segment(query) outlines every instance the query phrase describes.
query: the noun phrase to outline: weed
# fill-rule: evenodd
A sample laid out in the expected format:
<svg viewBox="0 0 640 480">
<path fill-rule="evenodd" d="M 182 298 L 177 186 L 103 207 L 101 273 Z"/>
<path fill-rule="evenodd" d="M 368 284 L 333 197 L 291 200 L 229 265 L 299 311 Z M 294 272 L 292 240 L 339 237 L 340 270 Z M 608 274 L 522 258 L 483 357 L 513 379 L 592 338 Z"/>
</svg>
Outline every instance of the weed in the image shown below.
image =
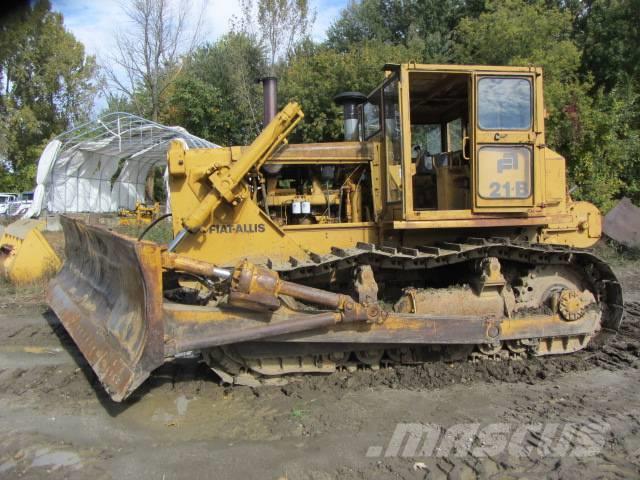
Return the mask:
<svg viewBox="0 0 640 480">
<path fill-rule="evenodd" d="M 636 248 L 627 247 L 613 240 L 609 239 L 603 237 L 594 247 L 594 252 L 602 259 L 613 266 L 621 266 L 640 261 L 640 249 Z"/>
<path fill-rule="evenodd" d="M 305 410 L 297 408 L 292 408 L 291 412 L 291 416 L 293 419 L 300 420 L 306 416 L 307 416 L 309 412 Z"/>
<path fill-rule="evenodd" d="M 15 285 L 5 278 L 0 278 L 0 306 L 4 307 L 9 306 L 32 306 L 41 305 L 46 303 L 46 290 L 50 278 L 44 278 L 25 284 L 19 285 Z"/>
</svg>

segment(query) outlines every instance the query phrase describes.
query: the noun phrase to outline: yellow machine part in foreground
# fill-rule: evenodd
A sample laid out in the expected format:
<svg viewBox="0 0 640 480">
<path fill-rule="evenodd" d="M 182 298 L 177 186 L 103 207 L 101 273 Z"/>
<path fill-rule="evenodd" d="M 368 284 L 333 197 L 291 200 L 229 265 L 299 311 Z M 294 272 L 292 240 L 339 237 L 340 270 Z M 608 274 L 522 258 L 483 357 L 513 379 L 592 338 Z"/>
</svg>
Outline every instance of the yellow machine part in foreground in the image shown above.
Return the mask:
<svg viewBox="0 0 640 480">
<path fill-rule="evenodd" d="M 61 266 L 61 260 L 41 233 L 44 223 L 38 220 L 21 219 L 6 227 L 0 238 L 0 260 L 4 277 L 16 284 L 23 284 L 39 280 L 57 272 Z"/>
</svg>

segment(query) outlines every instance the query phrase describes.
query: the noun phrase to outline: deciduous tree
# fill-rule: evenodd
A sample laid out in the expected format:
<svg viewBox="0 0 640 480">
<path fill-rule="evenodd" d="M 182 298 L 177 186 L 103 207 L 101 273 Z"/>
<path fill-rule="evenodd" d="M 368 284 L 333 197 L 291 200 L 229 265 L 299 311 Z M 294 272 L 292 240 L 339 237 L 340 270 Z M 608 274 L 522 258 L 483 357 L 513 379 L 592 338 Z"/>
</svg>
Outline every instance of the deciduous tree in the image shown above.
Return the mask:
<svg viewBox="0 0 640 480">
<path fill-rule="evenodd" d="M 5 15 L 0 24 L 0 156 L 4 157 L 0 166 L 0 190 L 32 189 L 38 159 L 42 149 L 51 138 L 72 126 L 76 122 L 86 120 L 93 106 L 93 98 L 96 90 L 95 79 L 96 66 L 94 57 L 85 55 L 84 48 L 64 27 L 62 15 L 51 11 L 51 5 L 48 0 L 39 0 L 29 5 Z"/>
<path fill-rule="evenodd" d="M 117 31 L 115 35 L 116 52 L 108 57 L 102 67 L 106 77 L 111 86 L 129 98 L 140 115 L 148 115 L 156 122 L 162 106 L 163 96 L 169 87 L 175 80 L 180 69 L 182 57 L 190 53 L 197 45 L 200 35 L 202 20 L 202 10 L 193 10 L 189 0 L 181 0 L 179 4 L 168 0 L 135 0 L 122 5 L 130 23 L 129 28 Z"/>
<path fill-rule="evenodd" d="M 253 140 L 259 131 L 259 123 L 262 117 L 260 88 L 254 80 L 262 75 L 266 68 L 262 50 L 255 39 L 242 33 L 229 33 L 211 45 L 202 46 L 195 51 L 185 61 L 183 69 L 169 92 L 167 104 L 160 118 L 168 123 L 182 125 L 193 133 L 223 145 L 245 144 Z"/>
<path fill-rule="evenodd" d="M 310 10 L 308 0 L 241 0 L 242 8 L 242 17 L 236 20 L 236 30 L 257 39 L 265 50 L 268 73 L 273 76 L 276 72 L 276 65 L 280 62 L 284 62 L 293 51 L 294 47 L 308 36 L 315 20 L 315 12 Z"/>
</svg>

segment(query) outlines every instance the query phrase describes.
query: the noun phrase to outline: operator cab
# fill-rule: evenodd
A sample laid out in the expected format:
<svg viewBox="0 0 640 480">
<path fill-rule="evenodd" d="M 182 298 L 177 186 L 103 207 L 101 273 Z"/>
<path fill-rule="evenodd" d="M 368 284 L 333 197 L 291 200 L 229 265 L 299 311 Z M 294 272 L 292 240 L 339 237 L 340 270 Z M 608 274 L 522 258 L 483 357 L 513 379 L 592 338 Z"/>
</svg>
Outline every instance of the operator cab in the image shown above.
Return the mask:
<svg viewBox="0 0 640 480">
<path fill-rule="evenodd" d="M 544 134 L 541 101 L 542 78 L 540 69 L 524 67 L 485 67 L 405 64 L 401 65 L 386 65 L 387 78 L 368 98 L 362 106 L 362 139 L 381 141 L 384 167 L 383 183 L 388 214 L 394 219 L 414 220 L 443 219 L 442 211 L 450 213 L 452 219 L 483 212 L 524 212 L 534 206 L 534 173 L 538 151 L 544 147 Z"/>
<path fill-rule="evenodd" d="M 454 210 L 471 208 L 470 187 L 470 171 L 468 143 L 463 144 L 463 139 L 468 139 L 469 99 L 467 74 L 435 73 L 429 74 L 414 73 L 410 75 L 410 115 L 412 154 L 410 167 L 412 176 L 413 198 L 413 206 L 415 210 Z"/>
</svg>

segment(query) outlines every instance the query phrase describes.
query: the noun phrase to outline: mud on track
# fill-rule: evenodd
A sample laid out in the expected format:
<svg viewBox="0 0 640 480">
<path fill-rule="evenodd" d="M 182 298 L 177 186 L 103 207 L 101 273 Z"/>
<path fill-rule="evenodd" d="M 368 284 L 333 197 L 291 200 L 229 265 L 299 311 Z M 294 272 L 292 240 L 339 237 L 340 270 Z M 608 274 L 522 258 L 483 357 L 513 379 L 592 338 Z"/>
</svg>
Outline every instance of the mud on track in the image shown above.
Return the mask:
<svg viewBox="0 0 640 480">
<path fill-rule="evenodd" d="M 457 362 L 435 362 L 412 366 L 399 366 L 377 370 L 360 370 L 353 372 L 340 372 L 333 375 L 310 375 L 289 377 L 289 384 L 279 387 L 262 387 L 250 390 L 255 396 L 276 396 L 280 394 L 301 398 L 314 392 L 332 392 L 337 395 L 377 388 L 416 390 L 445 388 L 454 385 L 469 385 L 477 382 L 494 383 L 523 383 L 531 385 L 544 380 L 553 380 L 566 373 L 588 371 L 596 367 L 611 371 L 635 367 L 640 357 L 640 302 L 627 302 L 625 306 L 625 317 L 621 332 L 604 346 L 594 346 L 571 355 L 505 360 L 488 360 Z M 41 315 L 47 320 L 48 326 L 35 324 L 18 326 L 0 340 L 0 346 L 5 345 L 5 351 L 19 352 L 21 347 L 11 348 L 11 344 L 28 344 L 26 355 L 33 354 L 46 355 L 41 368 L 0 368 L 0 389 L 16 394 L 44 395 L 49 399 L 56 395 L 67 398 L 79 395 L 97 395 L 106 403 L 110 404 L 97 379 L 77 350 L 72 340 L 52 312 L 44 306 Z M 204 366 L 193 361 L 180 361 L 158 369 L 144 387 L 127 404 L 134 403 L 159 386 L 170 384 L 172 389 L 187 394 L 198 394 L 203 388 L 231 392 L 231 388 L 224 389 L 208 384 L 216 382 L 217 377 Z M 70 355 L 79 366 L 67 375 L 55 375 L 61 370 L 56 360 L 61 360 Z M 48 348 L 52 338 L 56 338 L 62 346 Z M 236 392 L 250 389 L 235 387 Z M 39 363 L 35 358 L 29 361 Z"/>
<path fill-rule="evenodd" d="M 57 319 L 43 306 L 0 308 L 0 478 L 239 478 L 329 479 L 334 478 L 581 478 L 639 478 L 640 472 L 640 297 L 635 268 L 626 274 L 626 312 L 622 332 L 602 349 L 591 349 L 566 356 L 472 363 L 433 363 L 420 366 L 294 378 L 287 386 L 226 389 L 215 384 L 215 376 L 203 365 L 185 360 L 161 367 L 131 400 L 121 405 L 111 403 Z M 366 457 L 370 446 L 387 446 L 398 423 L 438 424 L 444 428 L 475 422 L 486 424 L 500 422 L 515 426 L 542 422 L 607 424 L 603 451 L 592 457 L 499 454 L 480 458 L 471 455 Z"/>
<path fill-rule="evenodd" d="M 451 363 L 442 362 L 430 363 L 414 366 L 399 366 L 374 372 L 369 370 L 324 377 L 308 377 L 281 388 L 288 395 L 302 394 L 308 390 L 330 390 L 337 389 L 358 390 L 380 386 L 413 390 L 441 388 L 456 384 L 468 384 L 476 382 L 503 383 L 519 383 L 533 384 L 545 379 L 552 380 L 565 373 L 572 372 L 583 372 L 597 367 L 609 370 L 625 369 L 634 366 L 640 357 L 640 302 L 625 304 L 626 316 L 622 331 L 604 347 L 592 347 L 574 354 L 552 357 L 533 357 L 528 359 L 471 361 Z"/>
</svg>

